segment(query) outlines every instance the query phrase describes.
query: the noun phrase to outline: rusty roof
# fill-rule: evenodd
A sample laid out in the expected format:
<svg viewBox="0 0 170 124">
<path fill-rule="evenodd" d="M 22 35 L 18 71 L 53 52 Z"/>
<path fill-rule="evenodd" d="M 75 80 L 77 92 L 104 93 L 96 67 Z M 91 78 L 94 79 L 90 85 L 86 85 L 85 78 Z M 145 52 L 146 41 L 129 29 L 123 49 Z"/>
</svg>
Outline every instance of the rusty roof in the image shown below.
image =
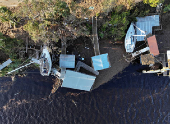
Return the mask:
<svg viewBox="0 0 170 124">
<path fill-rule="evenodd" d="M 157 42 L 155 35 L 152 36 L 148 38 L 147 39 L 150 50 L 150 53 L 154 55 L 154 56 L 159 55 L 159 52 Z"/>
</svg>

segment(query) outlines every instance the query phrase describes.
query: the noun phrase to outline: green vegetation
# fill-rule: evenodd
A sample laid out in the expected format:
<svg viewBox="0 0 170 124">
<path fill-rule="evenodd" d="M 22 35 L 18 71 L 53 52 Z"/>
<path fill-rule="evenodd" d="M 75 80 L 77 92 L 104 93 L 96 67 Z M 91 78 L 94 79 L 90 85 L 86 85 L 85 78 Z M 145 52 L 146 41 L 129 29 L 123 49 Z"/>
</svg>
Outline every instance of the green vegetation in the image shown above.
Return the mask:
<svg viewBox="0 0 170 124">
<path fill-rule="evenodd" d="M 111 15 L 111 19 L 110 21 L 106 21 L 100 28 L 101 30 L 99 31 L 99 35 L 101 38 L 105 38 L 114 37 L 115 42 L 117 40 L 123 39 L 122 38 L 126 35 L 126 31 L 128 27 L 132 21 L 136 21 L 136 17 L 140 17 L 145 16 L 149 13 L 149 10 L 145 9 L 147 10 L 139 11 L 138 7 L 135 7 L 130 10 L 128 10 L 123 6 L 117 6 L 114 10 Z"/>
<path fill-rule="evenodd" d="M 3 22 L 9 22 L 11 26 L 11 23 L 15 28 L 15 26 L 19 20 L 18 21 L 14 13 L 11 12 L 13 11 L 11 11 L 6 7 L 1 7 L 0 5 L 0 21 Z"/>
<path fill-rule="evenodd" d="M 65 39 L 72 39 L 78 37 L 82 35 L 88 35 L 89 33 L 88 29 L 87 29 L 86 25 L 82 24 L 86 21 L 84 21 L 80 18 L 83 17 L 88 14 L 88 9 L 85 9 L 75 5 L 74 1 L 69 5 L 68 6 L 65 2 L 58 0 L 54 1 L 48 0 L 38 0 L 40 1 L 31 0 L 29 3 L 28 0 L 24 0 L 23 5 L 22 3 L 21 8 L 18 13 L 18 17 L 20 18 L 24 18 L 27 22 L 28 23 L 24 26 L 24 30 L 26 30 L 35 42 L 40 41 L 46 42 L 51 41 L 55 41 L 57 42 L 59 38 L 64 40 Z M 65 37 L 64 39 L 62 38 Z"/>
<path fill-rule="evenodd" d="M 12 17 L 11 18 L 12 12 L 5 7 L 0 7 L 0 20 L 3 22 L 10 21 Z"/>
<path fill-rule="evenodd" d="M 20 65 L 22 61 L 21 59 L 18 59 L 18 55 L 20 48 L 24 47 L 23 46 L 23 42 L 20 40 L 14 39 L 7 37 L 3 36 L 2 32 L 1 34 L 0 32 L 0 48 L 13 62 L 7 67 L 1 70 L 0 75 L 0 76 L 4 76 L 6 73 L 7 72 L 8 72 L 14 69 Z"/>
<path fill-rule="evenodd" d="M 159 3 L 163 3 L 165 1 L 163 0 L 143 0 L 144 4 L 148 4 L 152 7 L 156 7 Z"/>
<path fill-rule="evenodd" d="M 170 11 L 170 3 L 168 6 L 167 4 L 163 10 L 164 14 L 165 13 Z"/>
</svg>

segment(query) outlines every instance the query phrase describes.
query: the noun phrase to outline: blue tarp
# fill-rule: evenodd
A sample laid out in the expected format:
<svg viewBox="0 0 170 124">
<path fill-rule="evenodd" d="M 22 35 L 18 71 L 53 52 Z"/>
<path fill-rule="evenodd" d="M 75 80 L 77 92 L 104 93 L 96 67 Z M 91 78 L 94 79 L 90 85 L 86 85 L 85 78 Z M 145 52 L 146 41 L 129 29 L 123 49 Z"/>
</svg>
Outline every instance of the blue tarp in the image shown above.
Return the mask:
<svg viewBox="0 0 170 124">
<path fill-rule="evenodd" d="M 96 56 L 91 57 L 93 66 L 94 68 L 94 70 L 101 70 L 111 67 L 109 60 L 108 53 L 104 54 L 103 54 Z"/>
</svg>

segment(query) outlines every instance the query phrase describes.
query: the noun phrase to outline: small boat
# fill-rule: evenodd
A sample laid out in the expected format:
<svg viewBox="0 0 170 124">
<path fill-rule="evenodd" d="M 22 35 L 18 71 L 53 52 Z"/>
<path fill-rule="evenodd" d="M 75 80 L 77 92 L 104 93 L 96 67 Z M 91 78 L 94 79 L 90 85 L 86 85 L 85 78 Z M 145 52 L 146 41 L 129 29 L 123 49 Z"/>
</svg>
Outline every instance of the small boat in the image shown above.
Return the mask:
<svg viewBox="0 0 170 124">
<path fill-rule="evenodd" d="M 131 24 L 126 35 L 125 40 L 125 46 L 126 52 L 131 53 L 134 51 L 135 46 L 136 42 L 136 39 L 134 35 L 135 35 L 135 30 L 134 23 L 131 23 Z"/>
<path fill-rule="evenodd" d="M 51 59 L 50 54 L 47 47 L 44 47 L 42 53 L 40 57 L 40 72 L 42 76 L 49 76 L 50 72 L 51 74 L 52 63 Z"/>
</svg>

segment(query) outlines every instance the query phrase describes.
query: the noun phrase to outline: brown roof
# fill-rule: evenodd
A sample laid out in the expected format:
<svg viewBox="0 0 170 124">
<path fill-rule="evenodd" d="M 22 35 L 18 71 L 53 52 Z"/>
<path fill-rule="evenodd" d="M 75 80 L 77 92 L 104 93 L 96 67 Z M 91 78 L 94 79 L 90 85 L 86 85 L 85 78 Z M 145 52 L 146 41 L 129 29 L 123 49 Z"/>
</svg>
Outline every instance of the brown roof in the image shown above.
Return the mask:
<svg viewBox="0 0 170 124">
<path fill-rule="evenodd" d="M 154 55 L 154 56 L 159 55 L 159 52 L 157 42 L 155 35 L 152 36 L 148 38 L 147 39 L 150 50 L 150 53 Z"/>
</svg>

